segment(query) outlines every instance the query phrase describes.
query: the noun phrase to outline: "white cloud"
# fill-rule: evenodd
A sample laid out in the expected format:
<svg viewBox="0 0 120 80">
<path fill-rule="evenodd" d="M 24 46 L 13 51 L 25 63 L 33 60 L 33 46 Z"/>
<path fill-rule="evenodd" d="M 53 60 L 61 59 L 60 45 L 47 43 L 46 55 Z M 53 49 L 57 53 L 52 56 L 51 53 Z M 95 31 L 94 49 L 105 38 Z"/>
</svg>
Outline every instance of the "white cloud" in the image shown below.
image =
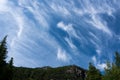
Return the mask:
<svg viewBox="0 0 120 80">
<path fill-rule="evenodd" d="M 93 56 L 92 59 L 95 65 L 97 62 L 97 60 L 95 56 Z"/>
<path fill-rule="evenodd" d="M 72 49 L 76 49 L 77 48 L 72 42 L 72 40 L 71 40 L 66 37 L 65 39 L 66 41 Z"/>
<path fill-rule="evenodd" d="M 16 42 L 16 40 L 18 40 L 22 38 L 21 35 L 22 37 L 23 32 L 25 29 L 22 29 L 26 26 L 24 25 L 28 23 L 28 21 L 27 23 L 24 15 L 21 9 L 16 7 L 16 9 L 15 7 L 13 11 L 13 9 L 14 5 L 11 5 L 10 8 L 9 14 L 10 13 L 12 17 L 14 22 L 13 23 L 17 25 L 15 26 L 17 27 L 15 33 L 16 31 L 16 36 L 15 34 L 13 38 L 12 39 L 12 43 L 11 41 L 10 46 L 13 47 Z M 26 28 L 27 31 L 27 26 Z M 15 11 L 14 12 L 14 10 L 15 10 Z M 15 27 L 14 26 L 14 28 L 15 28 Z M 17 44 L 16 43 L 16 45 L 17 45 Z M 12 24 L 12 23 L 11 23 L 11 24 Z"/>
<path fill-rule="evenodd" d="M 65 15 L 66 16 L 71 15 L 67 8 L 63 6 L 57 5 L 53 3 L 52 2 L 51 7 L 55 12 L 56 12 L 60 14 L 63 14 L 63 17 Z"/>
<path fill-rule="evenodd" d="M 89 32 L 90 35 L 97 40 L 98 40 L 100 39 L 96 36 L 98 35 L 93 34 L 95 33 Z"/>
<path fill-rule="evenodd" d="M 9 10 L 8 3 L 7 5 L 8 0 L 0 0 L 0 12 L 5 12 Z"/>
<path fill-rule="evenodd" d="M 101 50 L 97 49 L 96 51 L 99 56 L 101 54 Z"/>
<path fill-rule="evenodd" d="M 0 5 L 2 5 L 6 4 L 7 0 L 0 0 Z"/>
<path fill-rule="evenodd" d="M 57 59 L 64 62 L 69 62 L 70 58 L 69 54 L 68 56 L 67 54 L 64 50 L 60 49 L 58 49 L 57 55 Z"/>
<path fill-rule="evenodd" d="M 96 28 L 105 32 L 111 36 L 112 36 L 112 33 L 108 27 L 105 21 L 100 19 L 100 17 L 95 15 L 92 15 L 91 18 L 91 20 L 86 20 L 87 23 L 89 23 Z"/>
<path fill-rule="evenodd" d="M 19 38 L 21 36 L 23 29 L 24 25 L 24 21 L 22 15 L 20 14 L 15 15 L 13 12 L 13 15 L 18 25 L 18 30 L 17 37 Z"/>
<path fill-rule="evenodd" d="M 79 37 L 76 32 L 72 25 L 73 24 L 66 24 L 68 25 L 64 24 L 62 21 L 58 23 L 57 26 L 59 28 L 65 31 L 70 35 L 68 36 L 73 36 L 74 37 L 79 38 Z"/>
<path fill-rule="evenodd" d="M 105 68 L 107 67 L 106 64 L 107 63 L 99 63 L 101 62 L 97 60 L 95 56 L 94 57 L 93 55 L 92 60 L 97 69 L 100 69 L 102 72 L 104 69 Z"/>
<path fill-rule="evenodd" d="M 5 23 L 7 24 L 5 25 L 10 24 L 9 27 L 11 27 L 10 31 L 9 28 L 7 34 L 11 36 L 15 36 L 10 38 L 12 38 L 11 44 L 10 42 L 10 46 L 13 46 L 15 42 L 15 38 L 16 40 L 18 36 L 18 39 L 21 35 L 23 30 L 24 21 L 23 17 L 24 17 L 22 13 L 20 8 L 16 7 L 11 1 L 5 0 L 0 0 L 0 13 L 6 16 L 7 16 L 6 19 L 6 20 L 10 18 L 11 18 L 11 21 L 9 23 Z M 13 27 L 14 24 L 15 27 Z M 3 16 L 2 18 L 4 18 Z M 13 31 L 14 29 L 14 33 Z"/>
<path fill-rule="evenodd" d="M 27 1 L 21 0 L 23 1 L 19 0 L 19 5 L 22 7 L 26 8 L 32 13 L 34 18 L 40 23 L 38 24 L 42 26 L 40 27 L 49 28 L 48 22 L 47 21 L 49 18 L 48 14 L 45 14 L 47 13 L 43 10 L 45 10 L 45 6 L 41 6 L 41 4 L 39 2 L 30 0 L 25 0 Z"/>
<path fill-rule="evenodd" d="M 103 31 L 111 36 L 112 34 L 112 33 L 107 25 L 107 22 L 99 17 L 101 17 L 100 13 L 101 14 L 108 14 L 108 16 L 110 16 L 114 17 L 113 14 L 115 11 L 114 7 L 110 4 L 112 3 L 107 3 L 106 1 L 102 2 L 102 5 L 101 2 L 98 2 L 98 4 L 94 3 L 96 4 L 93 3 L 89 0 L 87 1 L 79 1 L 81 5 L 81 8 L 77 8 L 74 6 L 73 5 L 72 11 L 74 12 L 81 17 L 88 23 L 90 24 L 97 29 L 101 30 L 102 31 Z M 86 15 L 88 16 L 90 17 L 86 17 Z"/>
<path fill-rule="evenodd" d="M 98 63 L 97 66 L 97 68 L 103 71 L 107 66 L 106 63 L 100 63 L 102 64 Z"/>
<path fill-rule="evenodd" d="M 83 16 L 84 14 L 84 13 L 81 9 L 75 8 L 73 8 L 73 12 L 74 12 L 80 16 Z"/>
<path fill-rule="evenodd" d="M 65 25 L 63 22 L 59 22 L 57 25 L 58 27 L 66 31 L 67 31 L 71 30 L 72 26 L 72 24 Z"/>
</svg>

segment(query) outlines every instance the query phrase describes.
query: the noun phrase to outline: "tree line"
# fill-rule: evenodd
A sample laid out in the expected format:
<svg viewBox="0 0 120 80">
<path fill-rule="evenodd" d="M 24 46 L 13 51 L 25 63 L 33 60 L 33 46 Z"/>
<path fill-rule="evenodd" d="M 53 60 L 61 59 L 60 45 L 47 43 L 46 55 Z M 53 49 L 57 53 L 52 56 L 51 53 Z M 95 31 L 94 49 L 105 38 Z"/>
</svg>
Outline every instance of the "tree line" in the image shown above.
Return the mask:
<svg viewBox="0 0 120 80">
<path fill-rule="evenodd" d="M 108 61 L 106 63 L 107 66 L 105 67 L 103 75 L 102 73 L 101 73 L 99 69 L 98 69 L 91 63 L 89 63 L 89 69 L 86 71 L 85 72 L 86 76 L 85 74 L 84 78 L 76 77 L 75 79 L 74 77 L 76 73 L 68 74 L 63 72 L 69 67 L 66 67 L 54 69 L 50 68 L 47 70 L 37 68 L 35 69 L 30 68 L 14 67 L 13 64 L 13 58 L 11 58 L 8 62 L 6 61 L 8 50 L 7 52 L 7 48 L 6 41 L 7 37 L 6 35 L 0 43 L 0 80 L 50 80 L 51 76 L 54 76 L 51 78 L 55 78 L 51 80 L 68 80 L 67 78 L 69 78 L 69 80 L 116 80 L 120 80 L 120 53 L 116 52 L 115 51 L 114 60 L 112 63 Z M 57 78 L 59 79 L 56 79 Z M 66 79 L 63 79 L 64 78 Z"/>
<path fill-rule="evenodd" d="M 100 70 L 98 70 L 91 62 L 89 65 L 89 70 L 87 72 L 86 79 L 84 80 L 120 80 L 120 54 L 117 52 L 115 52 L 114 61 L 115 62 L 111 63 L 108 61 L 106 63 L 107 66 L 104 68 L 104 74 L 102 74 L 101 75 Z"/>
</svg>

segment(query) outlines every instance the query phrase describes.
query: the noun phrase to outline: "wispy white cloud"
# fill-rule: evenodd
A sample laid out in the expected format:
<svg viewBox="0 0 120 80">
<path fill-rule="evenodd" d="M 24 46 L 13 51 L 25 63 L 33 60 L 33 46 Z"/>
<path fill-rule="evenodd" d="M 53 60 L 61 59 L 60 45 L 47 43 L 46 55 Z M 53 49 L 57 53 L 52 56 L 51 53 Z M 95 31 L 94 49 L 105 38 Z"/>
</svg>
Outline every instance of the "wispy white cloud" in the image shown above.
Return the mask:
<svg viewBox="0 0 120 80">
<path fill-rule="evenodd" d="M 21 35 L 23 30 L 24 24 L 24 20 L 21 14 L 19 15 L 17 14 L 16 16 L 13 12 L 13 15 L 18 25 L 18 30 L 17 37 L 19 38 Z"/>
<path fill-rule="evenodd" d="M 102 72 L 104 69 L 105 68 L 107 67 L 106 64 L 107 63 L 100 63 L 99 59 L 98 61 L 95 55 L 94 57 L 93 55 L 92 60 L 93 62 L 96 67 L 97 68 L 101 70 Z"/>
<path fill-rule="evenodd" d="M 101 50 L 97 49 L 96 51 L 99 56 L 101 54 Z"/>
<path fill-rule="evenodd" d="M 23 1 L 19 0 L 19 5 L 23 7 L 28 9 L 33 15 L 35 19 L 40 23 L 38 24 L 42 26 L 40 27 L 48 28 L 49 26 L 47 21 L 49 18 L 48 14 L 46 14 L 45 10 L 45 6 L 36 1 L 33 1 L 29 0 L 31 1 L 27 0 L 25 1 L 21 0 Z M 41 8 L 42 8 L 42 9 L 41 10 Z"/>
<path fill-rule="evenodd" d="M 62 6 L 58 5 L 57 5 L 53 3 L 52 2 L 51 7 L 55 12 L 60 14 L 64 16 L 68 16 L 71 15 L 71 14 L 68 9 L 64 6 L 60 5 Z"/>
<path fill-rule="evenodd" d="M 59 22 L 57 25 L 58 27 L 66 31 L 68 31 L 72 29 L 72 24 L 65 25 L 63 22 Z"/>
<path fill-rule="evenodd" d="M 92 37 L 98 41 L 99 41 L 99 40 L 98 36 L 91 32 L 89 32 L 89 33 Z"/>
<path fill-rule="evenodd" d="M 0 12 L 3 11 L 4 12 L 8 10 L 8 7 L 6 6 L 7 4 L 7 0 L 0 0 Z"/>
<path fill-rule="evenodd" d="M 95 46 L 96 50 L 96 52 L 98 55 L 99 56 L 100 56 L 102 52 L 101 49 L 101 43 L 100 45 L 101 41 L 100 38 L 98 38 L 100 37 L 91 32 L 88 33 L 90 34 L 92 38 L 90 39 L 91 43 Z"/>
<path fill-rule="evenodd" d="M 69 62 L 70 58 L 70 56 L 66 53 L 67 52 L 59 48 L 57 54 L 57 59 L 64 62 Z"/>
<path fill-rule="evenodd" d="M 69 46 L 73 49 L 77 49 L 77 47 L 73 44 L 71 40 L 66 37 L 65 39 Z"/>
<path fill-rule="evenodd" d="M 94 63 L 95 65 L 97 62 L 97 60 L 95 56 L 94 57 L 93 55 L 92 60 Z"/>
<path fill-rule="evenodd" d="M 23 19 L 22 18 L 23 16 L 21 15 L 18 10 L 19 10 L 19 8 L 14 8 L 15 7 L 14 4 L 13 5 L 11 1 L 8 1 L 8 0 L 0 0 L 0 13 L 2 13 L 2 14 L 8 14 L 8 15 L 6 15 L 7 19 L 11 18 L 11 20 L 13 20 L 13 22 L 11 21 L 8 24 L 10 24 L 9 27 L 11 27 L 11 29 L 10 30 L 8 29 L 8 32 L 7 33 L 8 35 L 13 36 L 13 33 L 17 33 L 17 37 L 20 37 L 21 34 L 23 29 Z M 14 44 L 14 41 L 15 41 L 15 37 L 14 38 L 12 37 L 11 38 L 13 38 L 11 42 L 11 47 Z M 13 28 L 13 24 L 15 26 L 18 27 L 18 30 L 17 31 L 13 31 L 13 30 L 17 29 L 15 27 Z M 13 31 L 12 33 L 11 31 Z M 16 35 L 14 34 L 14 36 Z M 10 30 L 12 30 L 10 31 Z M 4 18 L 4 17 L 3 17 Z"/>
<path fill-rule="evenodd" d="M 103 71 L 107 66 L 106 63 L 102 63 L 100 64 L 101 63 L 97 64 L 97 68 Z"/>
<path fill-rule="evenodd" d="M 87 1 L 79 1 L 81 5 L 81 8 L 76 8 L 74 5 L 72 9 L 74 10 L 72 11 L 74 12 L 80 16 L 83 17 L 87 15 L 89 16 L 89 18 L 85 18 L 85 21 L 90 24 L 97 29 L 101 30 L 102 31 L 103 31 L 111 36 L 112 34 L 112 32 L 109 28 L 109 26 L 107 26 L 107 22 L 104 20 L 100 18 L 100 14 L 108 14 L 110 16 L 114 17 L 113 14 L 115 11 L 115 10 L 111 4 L 106 2 L 105 0 L 104 3 L 100 4 L 102 3 L 98 1 L 98 3 L 96 0 L 96 3 L 94 3 L 89 0 Z"/>
<path fill-rule="evenodd" d="M 94 26 L 94 27 L 107 33 L 111 36 L 112 36 L 112 33 L 108 27 L 106 22 L 105 21 L 100 19 L 100 17 L 95 15 L 92 15 L 92 16 L 91 20 L 86 20 L 86 22 L 87 22 Z"/>
<path fill-rule="evenodd" d="M 70 36 L 74 37 L 79 38 L 79 37 L 76 32 L 72 25 L 73 24 L 66 24 L 68 25 L 64 24 L 65 23 L 61 21 L 61 23 L 60 21 L 57 25 L 57 27 L 67 32 Z"/>
</svg>

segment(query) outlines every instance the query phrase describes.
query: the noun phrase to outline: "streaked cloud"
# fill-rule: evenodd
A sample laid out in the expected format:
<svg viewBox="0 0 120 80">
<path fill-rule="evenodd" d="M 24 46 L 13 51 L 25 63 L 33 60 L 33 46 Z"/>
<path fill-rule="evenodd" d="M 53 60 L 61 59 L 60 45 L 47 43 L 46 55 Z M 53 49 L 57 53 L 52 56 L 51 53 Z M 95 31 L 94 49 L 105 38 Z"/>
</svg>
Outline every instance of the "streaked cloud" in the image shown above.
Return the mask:
<svg viewBox="0 0 120 80">
<path fill-rule="evenodd" d="M 70 36 L 74 37 L 79 38 L 79 37 L 76 32 L 72 25 L 73 24 L 68 23 L 70 24 L 65 24 L 65 23 L 61 21 L 61 23 L 60 21 L 57 25 L 57 27 L 67 32 Z"/>
<path fill-rule="evenodd" d="M 87 21 L 89 23 L 98 29 L 103 31 L 107 33 L 111 36 L 112 36 L 112 33 L 107 26 L 106 22 L 104 22 L 104 21 L 100 19 L 101 18 L 95 15 L 93 15 L 91 20 Z"/>
<path fill-rule="evenodd" d="M 65 40 L 72 49 L 77 49 L 77 48 L 72 42 L 72 40 L 71 40 L 66 37 Z"/>
<path fill-rule="evenodd" d="M 97 62 L 97 60 L 95 56 L 93 56 L 92 59 L 95 65 Z"/>
<path fill-rule="evenodd" d="M 64 16 L 68 16 L 72 14 L 67 10 L 67 8 L 66 7 L 54 4 L 53 2 L 51 5 L 51 7 L 56 13 L 61 14 Z"/>
<path fill-rule="evenodd" d="M 58 49 L 57 55 L 57 59 L 62 61 L 65 62 L 69 62 L 70 58 L 70 57 L 64 50 L 60 49 Z"/>
</svg>

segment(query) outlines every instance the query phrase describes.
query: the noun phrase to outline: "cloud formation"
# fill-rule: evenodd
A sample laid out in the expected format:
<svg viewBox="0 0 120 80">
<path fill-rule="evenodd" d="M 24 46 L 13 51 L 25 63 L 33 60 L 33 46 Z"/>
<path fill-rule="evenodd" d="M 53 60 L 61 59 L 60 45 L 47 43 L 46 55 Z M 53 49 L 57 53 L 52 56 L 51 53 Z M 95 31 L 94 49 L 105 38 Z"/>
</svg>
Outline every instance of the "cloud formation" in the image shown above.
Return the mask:
<svg viewBox="0 0 120 80">
<path fill-rule="evenodd" d="M 101 63 L 101 62 L 97 60 L 95 56 L 94 57 L 93 55 L 92 60 L 95 66 L 99 69 L 103 71 L 107 66 L 106 63 Z"/>
<path fill-rule="evenodd" d="M 69 62 L 70 58 L 70 57 L 64 50 L 60 49 L 58 49 L 57 55 L 57 59 L 62 61 L 65 62 Z"/>
</svg>

